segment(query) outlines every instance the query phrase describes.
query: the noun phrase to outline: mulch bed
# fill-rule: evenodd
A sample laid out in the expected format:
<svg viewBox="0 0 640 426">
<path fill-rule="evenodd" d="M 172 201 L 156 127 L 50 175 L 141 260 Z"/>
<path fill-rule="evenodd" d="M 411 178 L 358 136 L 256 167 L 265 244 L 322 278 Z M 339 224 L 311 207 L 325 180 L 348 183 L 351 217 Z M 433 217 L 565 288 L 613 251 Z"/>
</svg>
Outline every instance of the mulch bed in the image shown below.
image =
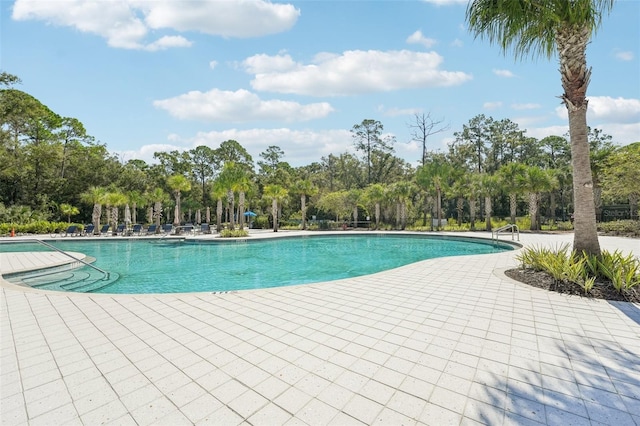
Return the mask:
<svg viewBox="0 0 640 426">
<path fill-rule="evenodd" d="M 544 272 L 518 268 L 505 271 L 507 276 L 517 281 L 539 288 L 564 294 L 574 295 L 589 298 L 640 303 L 640 291 L 637 286 L 621 293 L 617 292 L 610 282 L 602 281 L 597 281 L 591 291 L 585 295 L 583 290 L 578 284 L 561 281 L 561 282 L 555 283 L 553 278 L 548 274 Z"/>
</svg>

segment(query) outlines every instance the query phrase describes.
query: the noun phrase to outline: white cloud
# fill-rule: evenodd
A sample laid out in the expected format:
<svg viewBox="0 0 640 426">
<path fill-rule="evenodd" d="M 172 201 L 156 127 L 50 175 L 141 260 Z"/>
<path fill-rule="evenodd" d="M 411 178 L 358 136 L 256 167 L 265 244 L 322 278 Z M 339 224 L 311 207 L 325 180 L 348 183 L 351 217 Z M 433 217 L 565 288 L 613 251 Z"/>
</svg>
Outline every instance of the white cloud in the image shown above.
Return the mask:
<svg viewBox="0 0 640 426">
<path fill-rule="evenodd" d="M 568 125 L 558 125 L 554 126 L 542 127 L 538 127 L 520 128 L 526 130 L 526 136 L 535 138 L 540 140 L 548 136 L 555 136 L 553 135 L 561 136 L 565 135 L 568 131 Z"/>
<path fill-rule="evenodd" d="M 185 150 L 184 146 L 179 146 L 168 144 L 151 144 L 142 146 L 137 150 L 117 150 L 113 151 L 121 161 L 126 162 L 133 159 L 141 159 L 148 163 L 154 163 L 153 154 L 156 152 L 168 152 L 176 150 L 181 151 Z"/>
<path fill-rule="evenodd" d="M 503 102 L 497 101 L 493 102 L 487 102 L 483 103 L 483 108 L 488 109 L 496 109 L 501 107 Z"/>
<path fill-rule="evenodd" d="M 155 41 L 149 42 L 145 41 L 150 31 L 169 30 L 184 32 L 194 31 L 217 36 L 243 38 L 264 36 L 288 30 L 295 24 L 300 14 L 299 10 L 288 4 L 276 4 L 262 0 L 247 0 L 225 1 L 210 0 L 190 1 L 158 0 L 154 1 L 138 0 L 105 1 L 85 0 L 64 0 L 54 1 L 32 0 L 16 0 L 13 9 L 12 18 L 16 20 L 39 20 L 55 25 L 71 27 L 83 32 L 94 34 L 104 37 L 110 46 L 119 48 L 155 50 L 171 47 L 186 47 L 191 44 L 183 38 L 170 38 L 162 37 Z"/>
<path fill-rule="evenodd" d="M 145 50 L 152 51 L 164 50 L 169 48 L 178 47 L 190 47 L 193 43 L 181 36 L 164 36 L 154 42 L 149 44 L 144 47 Z"/>
<path fill-rule="evenodd" d="M 287 122 L 300 121 L 305 121 L 324 117 L 334 111 L 331 105 L 325 102 L 302 105 L 298 102 L 278 100 L 262 100 L 257 95 L 246 90 L 226 91 L 214 89 L 207 92 L 193 91 L 171 98 L 154 101 L 154 106 L 167 111 L 174 117 L 181 119 L 228 122 L 244 122 L 258 120 L 279 120 Z"/>
<path fill-rule="evenodd" d="M 514 75 L 511 71 L 502 69 L 493 69 L 493 73 L 498 76 L 507 78 L 511 78 L 515 77 L 515 73 Z"/>
<path fill-rule="evenodd" d="M 615 98 L 604 96 L 589 96 L 588 113 L 590 118 L 598 120 L 604 120 L 616 123 L 630 123 L 640 121 L 640 99 L 632 99 L 619 97 Z"/>
<path fill-rule="evenodd" d="M 245 60 L 244 65 L 249 73 L 256 74 L 250 85 L 256 90 L 316 96 L 335 96 L 388 91 L 415 88 L 455 86 L 470 80 L 473 76 L 459 71 L 447 71 L 439 69 L 444 59 L 435 52 L 414 52 L 406 50 L 394 51 L 347 51 L 340 55 L 324 53 L 316 56 L 313 62 L 309 64 L 295 63 L 287 54 L 271 57 L 264 55 L 256 55 Z"/>
<path fill-rule="evenodd" d="M 596 128 L 613 137 L 613 143 L 624 145 L 640 141 L 640 99 L 615 98 L 604 96 L 590 96 L 587 114 L 588 125 L 592 128 Z M 527 135 L 540 139 L 552 135 L 565 135 L 568 131 L 568 121 L 567 124 L 559 126 L 529 128 Z M 557 116 L 566 122 L 568 120 L 566 108 L 563 104 L 554 109 Z M 522 125 L 521 121 L 516 121 Z"/>
<path fill-rule="evenodd" d="M 298 66 L 289 54 L 283 54 L 271 56 L 264 54 L 258 54 L 244 60 L 242 64 L 247 72 L 253 74 L 260 74 L 276 72 L 286 72 L 297 68 Z"/>
<path fill-rule="evenodd" d="M 217 61 L 213 60 L 209 62 L 209 66 L 211 69 L 215 69 L 217 67 L 218 63 Z"/>
<path fill-rule="evenodd" d="M 588 96 L 589 103 L 588 105 L 587 116 L 589 120 L 598 120 L 613 123 L 631 123 L 640 121 L 640 99 L 632 99 L 619 97 L 615 98 L 604 96 Z M 565 105 L 561 105 L 555 108 L 557 116 L 563 119 L 567 119 L 567 113 Z"/>
<path fill-rule="evenodd" d="M 603 130 L 603 132 L 612 136 L 613 138 L 613 142 L 620 145 L 626 145 L 637 142 L 640 142 L 640 122 L 633 123 L 622 124 L 618 123 L 594 123 L 593 128 L 597 128 Z"/>
<path fill-rule="evenodd" d="M 145 0 L 129 0 L 145 13 L 147 25 L 152 29 L 171 28 L 181 31 L 198 31 L 202 33 L 226 37 L 249 38 L 278 33 L 289 29 L 295 24 L 301 12 L 290 4 L 278 4 L 262 0 L 238 0 L 234 1 L 202 0 L 191 2 L 168 0 L 149 2 Z"/>
<path fill-rule="evenodd" d="M 623 61 L 630 61 L 634 59 L 634 53 L 631 51 L 626 51 L 616 50 L 614 54 L 616 58 L 617 59 Z"/>
<path fill-rule="evenodd" d="M 615 123 L 600 123 L 595 122 L 589 123 L 590 127 L 600 129 L 606 134 L 611 135 L 615 144 L 622 145 L 627 145 L 636 142 L 640 142 L 640 123 L 621 124 Z M 551 135 L 563 136 L 568 133 L 569 129 L 568 125 L 560 125 L 544 127 L 532 127 L 526 128 L 527 132 L 526 135 L 540 139 Z"/>
<path fill-rule="evenodd" d="M 405 41 L 410 44 L 419 44 L 424 46 L 427 48 L 431 48 L 438 42 L 434 39 L 425 37 L 419 29 L 411 35 Z"/>
<path fill-rule="evenodd" d="M 462 47 L 464 44 L 462 40 L 456 38 L 449 44 L 453 47 Z"/>
<path fill-rule="evenodd" d="M 170 135 L 171 144 L 146 145 L 135 151 L 121 151 L 116 153 L 128 160 L 134 158 L 141 159 L 149 163 L 153 162 L 153 153 L 157 151 L 185 150 L 194 148 L 200 145 L 205 145 L 214 149 L 219 147 L 220 143 L 227 140 L 238 140 L 255 160 L 270 145 L 277 145 L 285 152 L 284 161 L 288 162 L 295 167 L 309 164 L 320 160 L 321 157 L 333 153 L 341 153 L 354 149 L 351 134 L 348 130 L 326 130 L 322 131 L 304 130 L 294 130 L 286 128 L 268 129 L 255 128 L 246 130 L 230 129 L 222 131 L 200 132 L 194 136 L 182 138 L 175 135 Z"/>
</svg>

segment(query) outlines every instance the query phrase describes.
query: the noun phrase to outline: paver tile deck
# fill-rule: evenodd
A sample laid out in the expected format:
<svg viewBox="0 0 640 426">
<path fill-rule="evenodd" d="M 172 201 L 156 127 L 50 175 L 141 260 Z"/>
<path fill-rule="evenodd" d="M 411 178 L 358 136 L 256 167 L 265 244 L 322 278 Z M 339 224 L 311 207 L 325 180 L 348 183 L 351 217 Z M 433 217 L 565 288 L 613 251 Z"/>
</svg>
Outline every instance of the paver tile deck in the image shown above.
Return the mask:
<svg viewBox="0 0 640 426">
<path fill-rule="evenodd" d="M 330 424 L 421 424 L 432 425 L 457 424 L 640 425 L 640 306 L 629 303 L 594 300 L 551 293 L 510 280 L 501 272 L 516 265 L 515 252 L 434 259 L 367 276 L 315 284 L 218 294 L 206 293 L 149 295 L 74 294 L 22 288 L 0 280 L 1 345 L 0 350 L 0 421 L 1 425 L 72 424 L 133 424 L 144 425 L 217 424 L 221 425 Z M 0 253 L 0 272 L 41 266 L 43 262 L 60 262 L 61 257 L 39 254 L 25 257 Z M 521 244 L 554 247 L 571 242 L 572 235 L 522 234 Z M 601 236 L 602 248 L 640 254 L 640 240 Z"/>
</svg>

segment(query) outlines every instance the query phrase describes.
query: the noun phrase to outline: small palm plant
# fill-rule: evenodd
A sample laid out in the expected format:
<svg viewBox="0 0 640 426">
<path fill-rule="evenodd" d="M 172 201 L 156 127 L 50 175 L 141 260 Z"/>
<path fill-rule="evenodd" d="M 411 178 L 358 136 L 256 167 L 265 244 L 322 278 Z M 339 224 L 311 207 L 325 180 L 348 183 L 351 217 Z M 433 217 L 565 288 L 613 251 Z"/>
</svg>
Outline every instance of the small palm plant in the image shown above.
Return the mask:
<svg viewBox="0 0 640 426">
<path fill-rule="evenodd" d="M 71 216 L 75 216 L 79 213 L 79 209 L 76 207 L 69 204 L 63 203 L 59 206 L 60 211 L 62 214 L 67 216 L 68 222 L 70 225 L 71 221 Z"/>
</svg>

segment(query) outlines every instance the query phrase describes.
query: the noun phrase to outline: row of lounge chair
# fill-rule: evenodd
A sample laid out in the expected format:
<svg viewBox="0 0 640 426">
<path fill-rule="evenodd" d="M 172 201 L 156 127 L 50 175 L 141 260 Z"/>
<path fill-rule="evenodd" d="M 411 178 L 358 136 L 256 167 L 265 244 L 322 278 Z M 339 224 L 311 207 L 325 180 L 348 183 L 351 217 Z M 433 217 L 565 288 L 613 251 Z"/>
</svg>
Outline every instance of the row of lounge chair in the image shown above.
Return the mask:
<svg viewBox="0 0 640 426">
<path fill-rule="evenodd" d="M 135 224 L 129 229 L 125 224 L 121 224 L 112 232 L 109 224 L 103 225 L 99 231 L 99 233 L 95 233 L 95 228 L 93 224 L 87 224 L 81 232 L 76 225 L 71 225 L 64 231 L 59 233 L 59 236 L 65 237 L 68 236 L 90 236 L 97 235 L 106 236 L 110 235 L 135 236 L 149 235 L 190 234 L 210 234 L 211 230 L 210 225 L 205 223 L 198 226 L 191 224 L 187 224 L 175 227 L 171 224 L 166 224 L 159 227 L 154 224 L 150 225 L 146 229 L 140 224 Z"/>
</svg>

